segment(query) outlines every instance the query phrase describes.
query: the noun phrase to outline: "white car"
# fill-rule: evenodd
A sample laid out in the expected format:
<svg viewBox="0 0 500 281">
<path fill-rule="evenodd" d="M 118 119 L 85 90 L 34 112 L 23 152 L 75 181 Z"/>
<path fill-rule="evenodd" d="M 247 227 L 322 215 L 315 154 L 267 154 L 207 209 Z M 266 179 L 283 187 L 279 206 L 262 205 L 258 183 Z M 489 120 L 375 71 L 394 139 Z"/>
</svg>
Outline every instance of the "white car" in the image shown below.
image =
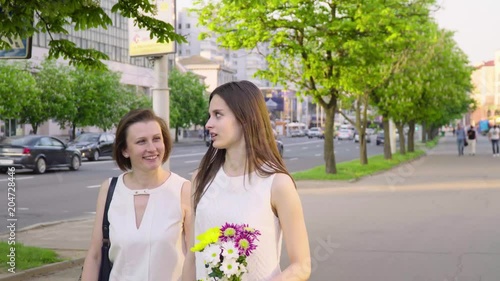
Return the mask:
<svg viewBox="0 0 500 281">
<path fill-rule="evenodd" d="M 359 135 L 358 133 L 355 133 L 354 140 L 355 143 L 360 142 Z M 371 143 L 371 140 L 370 135 L 366 134 L 366 141 L 367 143 Z"/>
<path fill-rule="evenodd" d="M 320 138 L 324 138 L 324 133 L 322 129 L 317 127 L 314 127 L 309 129 L 307 134 L 308 138 L 312 138 L 315 137 Z"/>
<path fill-rule="evenodd" d="M 353 140 L 354 136 L 353 131 L 351 130 L 345 129 L 341 129 L 338 131 L 337 138 L 339 140 Z"/>
</svg>

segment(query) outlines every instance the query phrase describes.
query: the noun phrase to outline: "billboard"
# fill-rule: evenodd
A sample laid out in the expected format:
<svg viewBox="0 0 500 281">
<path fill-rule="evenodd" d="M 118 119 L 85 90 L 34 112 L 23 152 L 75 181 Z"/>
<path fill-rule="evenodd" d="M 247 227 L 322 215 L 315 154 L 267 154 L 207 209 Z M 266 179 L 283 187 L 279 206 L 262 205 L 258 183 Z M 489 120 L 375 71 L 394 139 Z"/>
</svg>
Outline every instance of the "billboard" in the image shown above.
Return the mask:
<svg viewBox="0 0 500 281">
<path fill-rule="evenodd" d="M 0 37 L 0 40 L 7 42 L 11 47 L 13 49 L 7 50 L 0 49 L 0 59 L 27 59 L 31 58 L 31 51 L 32 47 L 31 38 L 25 39 L 17 38 L 13 39 L 2 37 Z"/>
<path fill-rule="evenodd" d="M 149 56 L 162 55 L 171 53 L 175 53 L 175 42 L 162 43 L 158 43 L 156 38 L 151 39 L 149 31 L 145 29 L 141 29 L 134 25 L 134 20 L 129 18 L 129 57 Z M 157 15 L 148 15 L 150 16 L 170 24 L 175 28 L 175 0 L 153 0 L 152 2 L 157 6 Z"/>
</svg>

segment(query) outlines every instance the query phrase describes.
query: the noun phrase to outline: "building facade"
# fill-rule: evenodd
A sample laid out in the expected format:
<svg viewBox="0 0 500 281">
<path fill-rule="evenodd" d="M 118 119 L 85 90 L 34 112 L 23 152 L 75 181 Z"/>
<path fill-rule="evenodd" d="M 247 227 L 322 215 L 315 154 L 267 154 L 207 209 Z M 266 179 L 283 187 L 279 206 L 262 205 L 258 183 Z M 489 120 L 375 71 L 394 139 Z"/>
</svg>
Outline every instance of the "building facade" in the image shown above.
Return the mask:
<svg viewBox="0 0 500 281">
<path fill-rule="evenodd" d="M 248 80 L 260 87 L 270 87 L 270 82 L 265 80 L 256 78 L 253 75 L 260 69 L 265 69 L 267 64 L 263 56 L 254 51 L 246 50 L 240 50 L 234 51 L 219 47 L 217 43 L 217 37 L 213 36 L 202 40 L 199 39 L 199 35 L 207 30 L 205 28 L 198 26 L 198 17 L 193 13 L 189 13 L 188 9 L 183 9 L 177 12 L 177 33 L 186 36 L 188 43 L 177 45 L 177 55 L 179 60 L 195 55 L 200 55 L 209 60 L 217 61 L 227 69 L 233 69 L 235 72 L 235 80 Z"/>
<path fill-rule="evenodd" d="M 500 124 L 500 51 L 495 52 L 495 59 L 476 65 L 471 78 L 474 87 L 471 96 L 477 101 L 477 109 L 470 114 L 470 124 L 476 124 L 481 120 L 488 120 L 493 124 Z"/>
</svg>

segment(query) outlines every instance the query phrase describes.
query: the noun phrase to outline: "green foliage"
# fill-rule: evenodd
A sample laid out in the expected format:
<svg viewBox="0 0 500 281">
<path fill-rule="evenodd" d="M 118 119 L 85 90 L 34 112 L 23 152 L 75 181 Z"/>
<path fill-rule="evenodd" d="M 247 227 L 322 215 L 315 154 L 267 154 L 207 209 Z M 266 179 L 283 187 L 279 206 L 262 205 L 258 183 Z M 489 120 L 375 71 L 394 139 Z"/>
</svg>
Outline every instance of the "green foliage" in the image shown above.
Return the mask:
<svg viewBox="0 0 500 281">
<path fill-rule="evenodd" d="M 4 62 L 0 62 L 0 117 L 3 119 L 15 119 L 23 112 L 30 101 L 30 99 L 35 99 L 34 103 L 39 105 L 39 102 L 35 100 L 39 92 L 36 86 L 36 81 L 29 71 L 27 64 L 11 64 Z"/>
<path fill-rule="evenodd" d="M 32 0 L 15 1 L 7 0 L 0 0 L 0 37 L 13 38 L 19 37 L 24 38 L 32 37 L 35 33 L 68 34 L 70 27 L 76 31 L 94 28 L 106 28 L 112 24 L 111 18 L 100 5 L 100 1 L 92 0 L 66 0 L 62 1 Z M 175 33 L 175 29 L 172 25 L 143 14 L 143 12 L 156 14 L 156 7 L 147 0 L 119 0 L 112 8 L 112 13 L 118 13 L 125 17 L 134 19 L 135 24 L 150 31 L 151 38 L 156 37 L 159 43 L 173 41 L 181 43 L 186 41 L 184 37 Z M 106 68 L 100 59 L 108 59 L 107 55 L 96 50 L 79 48 L 74 43 L 64 39 L 51 40 L 50 45 L 49 58 L 57 58 L 62 57 L 69 60 L 70 65 L 78 65 L 93 68 Z M 8 45 L 0 40 L 0 49 L 9 49 Z"/>
<path fill-rule="evenodd" d="M 174 70 L 169 74 L 170 100 L 170 124 L 171 128 L 185 128 L 191 125 L 201 125 L 206 122 L 208 103 L 207 98 L 205 94 L 206 90 L 206 86 L 202 83 L 197 75 L 191 72 L 184 73 Z"/>
<path fill-rule="evenodd" d="M 281 1 L 239 0 L 201 1 L 196 2 L 199 8 L 195 9 L 199 16 L 199 23 L 215 34 L 219 45 L 231 49 L 259 50 L 263 46 L 270 47 L 270 53 L 264 53 L 269 67 L 256 72 L 258 75 L 275 83 L 296 88 L 303 94 L 310 96 L 325 109 L 326 116 L 325 141 L 325 154 L 326 170 L 330 173 L 336 173 L 333 141 L 334 114 L 339 100 L 350 102 L 378 87 L 387 79 L 397 62 L 403 45 L 410 45 L 420 31 L 419 26 L 429 21 L 430 7 L 434 4 L 434 0 L 405 1 L 401 0 L 374 0 L 362 1 L 303 0 Z M 204 33 L 202 38 L 212 34 Z"/>
</svg>

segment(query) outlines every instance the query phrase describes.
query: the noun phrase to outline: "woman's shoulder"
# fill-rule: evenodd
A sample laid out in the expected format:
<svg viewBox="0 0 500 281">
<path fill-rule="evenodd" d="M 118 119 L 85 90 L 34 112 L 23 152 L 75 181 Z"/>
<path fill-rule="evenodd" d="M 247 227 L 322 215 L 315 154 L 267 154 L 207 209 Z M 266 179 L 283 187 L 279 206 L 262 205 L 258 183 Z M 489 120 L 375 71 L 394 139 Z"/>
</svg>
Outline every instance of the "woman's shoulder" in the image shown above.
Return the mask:
<svg viewBox="0 0 500 281">
<path fill-rule="evenodd" d="M 284 191 L 296 188 L 295 183 L 291 177 L 290 175 L 283 173 L 277 173 L 273 174 L 274 178 L 273 177 L 272 189 L 276 191 Z"/>
</svg>

